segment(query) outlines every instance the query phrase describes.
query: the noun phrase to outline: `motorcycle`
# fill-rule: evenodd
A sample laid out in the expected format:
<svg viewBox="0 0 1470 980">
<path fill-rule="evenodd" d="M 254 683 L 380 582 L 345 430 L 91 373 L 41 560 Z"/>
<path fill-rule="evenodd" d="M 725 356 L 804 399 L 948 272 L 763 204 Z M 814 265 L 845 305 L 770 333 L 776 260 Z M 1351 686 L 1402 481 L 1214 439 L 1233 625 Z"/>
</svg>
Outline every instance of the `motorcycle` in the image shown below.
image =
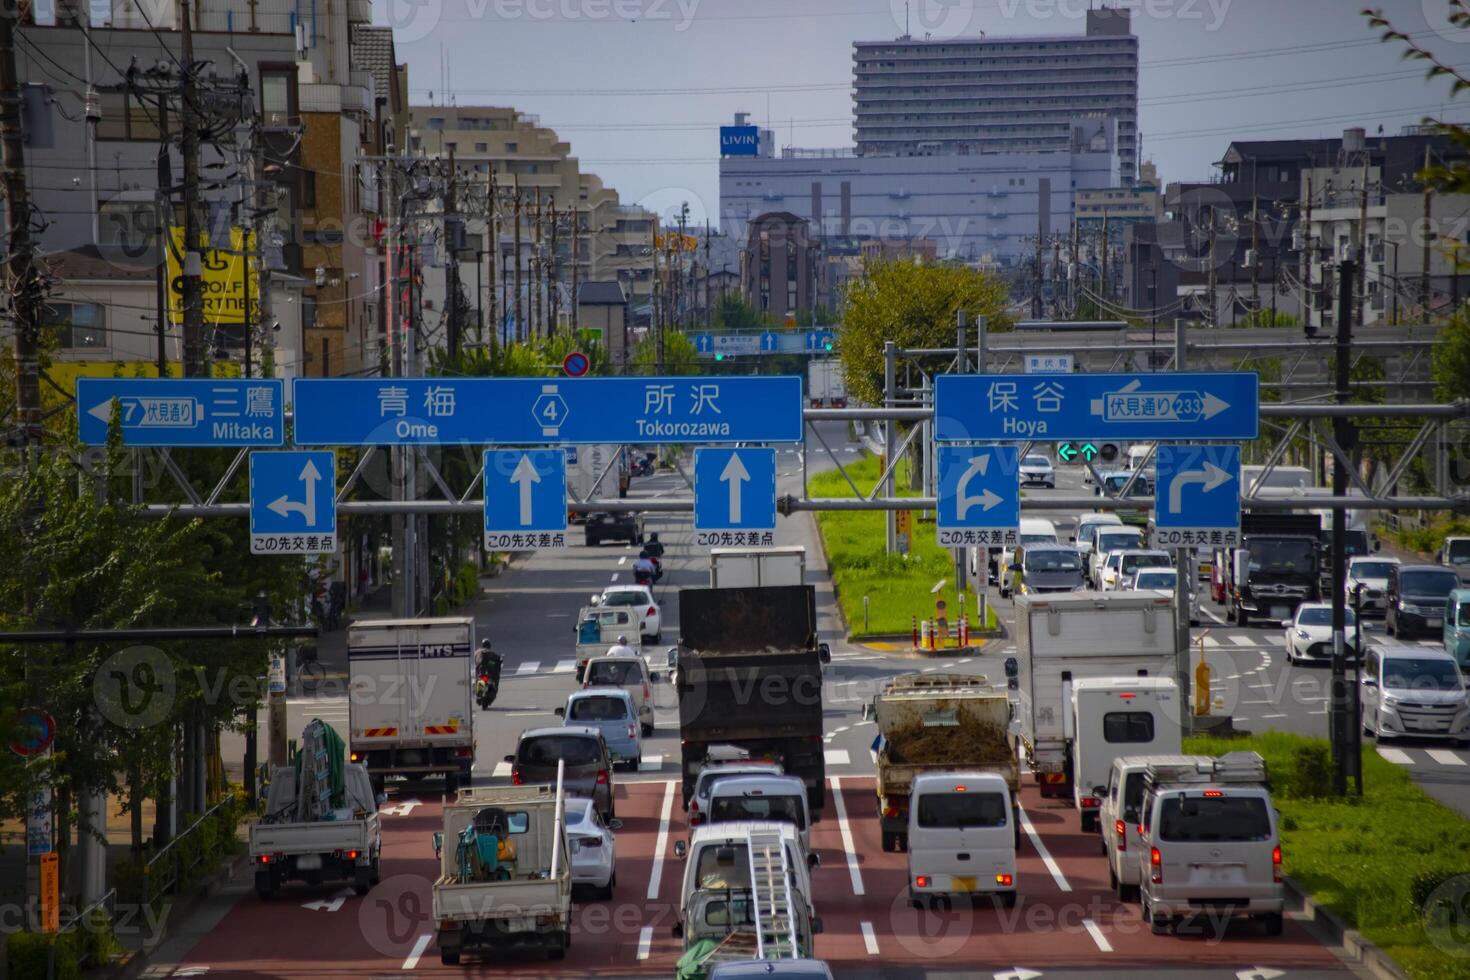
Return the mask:
<svg viewBox="0 0 1470 980">
<path fill-rule="evenodd" d="M 476 701 L 481 710 L 488 710 L 493 703 L 498 693 L 499 673 L 498 669 L 492 674 L 483 670 L 477 674 L 474 689 L 474 693 Z"/>
</svg>

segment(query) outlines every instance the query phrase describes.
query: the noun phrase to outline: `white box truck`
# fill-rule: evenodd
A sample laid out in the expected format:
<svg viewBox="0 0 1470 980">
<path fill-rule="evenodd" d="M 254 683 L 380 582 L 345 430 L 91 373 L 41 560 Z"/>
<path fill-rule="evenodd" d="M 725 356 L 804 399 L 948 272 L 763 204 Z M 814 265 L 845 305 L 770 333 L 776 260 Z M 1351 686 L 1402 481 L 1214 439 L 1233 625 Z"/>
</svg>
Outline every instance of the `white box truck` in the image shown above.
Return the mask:
<svg viewBox="0 0 1470 980">
<path fill-rule="evenodd" d="M 1070 730 L 1073 734 L 1071 755 L 1075 805 L 1079 811 L 1081 828 L 1085 833 L 1098 829 L 1098 816 L 1113 761 L 1123 756 L 1177 754 L 1182 751 L 1181 706 L 1177 684 L 1174 678 L 1128 676 L 1112 678 L 1082 678 L 1071 682 Z"/>
<path fill-rule="evenodd" d="M 1006 673 L 1015 679 L 1018 699 L 1016 728 L 1020 746 L 1045 798 L 1073 797 L 1073 741 L 1080 736 L 1073 726 L 1073 682 L 1086 678 L 1175 677 L 1177 647 L 1173 599 L 1154 592 L 1123 592 L 1028 595 L 1015 596 L 1017 657 L 1006 663 Z"/>
<path fill-rule="evenodd" d="M 808 367 L 808 377 L 807 392 L 810 405 L 815 408 L 826 407 L 841 408 L 847 405 L 847 390 L 845 384 L 845 375 L 841 361 L 836 359 L 812 360 Z"/>
<path fill-rule="evenodd" d="M 449 793 L 470 780 L 474 757 L 473 724 L 473 658 L 476 631 L 472 617 L 364 620 L 354 622 L 348 630 L 350 761 L 364 763 L 379 791 L 387 775 L 422 776 L 442 773 Z"/>
<path fill-rule="evenodd" d="M 625 447 L 611 444 L 592 444 L 565 448 L 568 504 L 586 499 L 624 498 L 627 494 L 631 478 L 631 469 Z M 584 523 L 586 514 L 573 512 L 568 508 L 569 522 Z"/>
<path fill-rule="evenodd" d="M 710 588 L 747 588 L 777 586 L 804 585 L 806 551 L 801 545 L 752 548 L 716 548 L 711 551 Z"/>
</svg>

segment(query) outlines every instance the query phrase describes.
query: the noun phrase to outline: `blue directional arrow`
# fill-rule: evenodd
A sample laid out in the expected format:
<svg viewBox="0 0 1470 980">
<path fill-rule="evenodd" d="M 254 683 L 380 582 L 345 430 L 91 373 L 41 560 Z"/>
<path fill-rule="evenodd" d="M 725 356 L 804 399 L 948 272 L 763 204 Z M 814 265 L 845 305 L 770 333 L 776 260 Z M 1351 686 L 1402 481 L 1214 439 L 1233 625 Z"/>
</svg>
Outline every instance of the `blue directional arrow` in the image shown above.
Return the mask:
<svg viewBox="0 0 1470 980">
<path fill-rule="evenodd" d="M 500 542 L 490 540 L 492 535 L 531 532 L 564 532 L 567 526 L 566 483 L 567 451 L 557 450 L 529 450 L 487 451 L 483 457 L 484 526 L 489 547 L 501 547 Z M 533 542 L 527 542 L 526 547 L 538 546 Z M 552 546 L 565 544 L 563 540 Z"/>
<path fill-rule="evenodd" d="M 1202 445 L 1198 446 L 1161 446 L 1156 449 L 1155 544 L 1168 547 L 1233 544 L 1240 528 L 1240 447 L 1236 445 Z"/>
<path fill-rule="evenodd" d="M 709 335 L 697 335 L 695 339 L 696 341 L 696 348 L 699 353 L 710 353 L 713 348 L 713 338 Z"/>
<path fill-rule="evenodd" d="M 331 553 L 335 551 L 336 520 L 335 501 L 335 454 L 330 451 L 278 451 L 250 453 L 250 527 L 252 552 L 259 554 L 288 554 Z"/>
<path fill-rule="evenodd" d="M 695 509 L 694 524 L 697 532 L 736 530 L 774 530 L 776 519 L 776 454 L 773 448 L 750 448 L 732 449 L 698 448 L 695 452 L 695 470 L 694 475 Z"/>
<path fill-rule="evenodd" d="M 777 351 L 779 344 L 779 339 L 775 333 L 767 331 L 761 335 L 761 350 L 768 353 Z"/>
</svg>

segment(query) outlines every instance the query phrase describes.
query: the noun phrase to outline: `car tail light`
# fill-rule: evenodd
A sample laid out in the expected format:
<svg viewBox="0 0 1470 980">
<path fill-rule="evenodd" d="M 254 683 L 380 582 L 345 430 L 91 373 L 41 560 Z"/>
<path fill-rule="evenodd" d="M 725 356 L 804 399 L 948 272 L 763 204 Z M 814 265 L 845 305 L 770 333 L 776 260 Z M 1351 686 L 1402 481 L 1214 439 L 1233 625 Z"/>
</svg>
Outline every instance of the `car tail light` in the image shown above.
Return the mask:
<svg viewBox="0 0 1470 980">
<path fill-rule="evenodd" d="M 1121 852 L 1126 851 L 1127 824 L 1122 820 L 1115 820 L 1115 834 L 1117 838 L 1117 849 Z"/>
<path fill-rule="evenodd" d="M 657 610 L 655 606 L 650 606 L 646 611 L 645 616 L 652 616 L 656 614 Z"/>
<path fill-rule="evenodd" d="M 627 728 L 627 737 L 631 739 L 636 737 L 637 733 L 637 729 L 636 725 L 630 724 Z"/>
<path fill-rule="evenodd" d="M 1120 693 L 1119 696 L 1122 699 L 1132 699 L 1136 698 L 1136 694 L 1132 693 Z"/>
<path fill-rule="evenodd" d="M 695 827 L 703 825 L 704 821 L 704 817 L 700 814 L 696 813 L 692 813 L 689 818 L 689 823 L 691 827 Z"/>
<path fill-rule="evenodd" d="M 271 856 L 268 854 L 260 854 L 257 861 L 261 864 L 271 864 Z"/>
<path fill-rule="evenodd" d="M 999 873 L 995 875 L 996 884 L 1005 887 L 1010 887 L 1013 883 L 1013 877 L 1011 874 Z"/>
<path fill-rule="evenodd" d="M 1283 881 L 1282 870 L 1282 848 L 1278 845 L 1273 848 L 1272 855 L 1273 882 L 1280 883 Z"/>
<path fill-rule="evenodd" d="M 483 683 L 488 683 L 490 679 L 488 674 L 480 674 L 478 680 Z"/>
<path fill-rule="evenodd" d="M 350 753 L 349 761 L 355 763 L 361 761 L 361 757 L 359 753 L 354 751 Z"/>
<path fill-rule="evenodd" d="M 1141 838 L 1144 834 L 1144 825 L 1140 823 L 1136 827 L 1136 831 Z"/>
<path fill-rule="evenodd" d="M 607 785 L 609 776 L 608 770 L 604 769 L 598 771 L 596 782 L 599 785 Z"/>
<path fill-rule="evenodd" d="M 922 888 L 926 888 L 930 886 L 931 880 L 929 876 L 921 876 L 923 875 L 915 877 L 915 887 Z"/>
<path fill-rule="evenodd" d="M 651 700 L 651 689 L 649 683 L 645 680 L 643 683 L 643 695 L 645 700 Z"/>
<path fill-rule="evenodd" d="M 901 816 L 901 811 L 898 807 L 890 806 L 885 806 L 882 811 L 883 817 L 891 819 Z"/>
<path fill-rule="evenodd" d="M 1151 882 L 1155 884 L 1162 883 L 1162 870 L 1161 855 L 1158 847 L 1152 847 L 1150 850 Z"/>
<path fill-rule="evenodd" d="M 1207 798 L 1222 798 L 1225 794 L 1219 790 L 1205 790 L 1202 795 Z"/>
<path fill-rule="evenodd" d="M 552 915 L 538 915 L 536 918 L 536 922 L 538 926 L 548 926 L 556 924 L 556 917 Z"/>
<path fill-rule="evenodd" d="M 345 855 L 346 859 L 355 861 L 359 857 L 359 852 L 356 850 L 348 850 Z"/>
<path fill-rule="evenodd" d="M 1085 796 L 1081 798 L 1081 807 L 1086 808 L 1098 808 L 1100 804 L 1099 798 L 1090 796 Z"/>
<path fill-rule="evenodd" d="M 511 778 L 513 785 L 524 785 L 524 780 L 522 774 L 518 767 L 513 767 L 511 774 Z"/>
<path fill-rule="evenodd" d="M 473 747 L 462 747 L 455 750 L 454 757 L 462 759 L 469 758 L 473 758 Z"/>
</svg>

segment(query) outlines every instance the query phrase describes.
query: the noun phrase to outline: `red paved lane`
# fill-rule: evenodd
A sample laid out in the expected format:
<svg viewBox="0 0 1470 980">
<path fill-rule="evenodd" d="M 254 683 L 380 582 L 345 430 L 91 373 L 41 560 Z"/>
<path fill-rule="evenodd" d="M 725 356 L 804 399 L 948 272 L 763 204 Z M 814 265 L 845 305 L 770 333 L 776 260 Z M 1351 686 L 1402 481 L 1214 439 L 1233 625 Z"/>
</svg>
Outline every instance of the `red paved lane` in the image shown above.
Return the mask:
<svg viewBox="0 0 1470 980">
<path fill-rule="evenodd" d="M 1152 936 L 1135 905 L 1118 903 L 1107 887 L 1107 872 L 1096 835 L 1080 833 L 1075 811 L 1041 799 L 1030 786 L 1022 795 L 1028 815 L 1071 890 L 1065 892 L 1025 834 L 1019 860 L 1021 898 L 1014 910 L 997 909 L 986 899 L 946 911 L 916 911 L 908 907 L 906 856 L 881 851 L 872 777 L 839 779 L 862 895 L 856 894 L 837 806 L 829 788 L 824 820 L 813 828 L 812 841 L 822 863 L 812 876 L 815 901 L 826 931 L 815 940 L 819 957 L 852 967 L 884 963 L 930 964 L 944 968 L 1073 967 L 1186 964 L 1205 967 L 1264 961 L 1277 968 L 1336 969 L 1338 960 L 1293 923 L 1280 938 L 1265 938 L 1252 923 L 1230 928 L 1222 939 L 1209 932 L 1191 936 Z M 180 965 L 208 966 L 210 977 L 269 977 L 289 980 L 394 973 L 407 969 L 430 976 L 490 975 L 563 977 L 669 975 L 681 949 L 671 934 L 684 866 L 673 856 L 672 843 L 687 833 L 675 783 L 625 784 L 618 789 L 617 812 L 624 825 L 617 839 L 618 889 L 610 902 L 575 901 L 573 943 L 564 962 L 554 963 L 534 953 L 448 968 L 441 966 L 430 919 L 430 885 L 437 871 L 430 836 L 442 826 L 442 802 L 435 792 L 418 796 L 425 802 L 404 816 L 384 816 L 383 882 L 362 899 L 341 888 L 290 886 L 269 903 L 247 893 Z M 649 887 L 664 801 L 669 785 L 674 786 L 663 864 L 653 898 Z M 340 900 L 338 907 L 303 908 L 303 903 Z"/>
</svg>

